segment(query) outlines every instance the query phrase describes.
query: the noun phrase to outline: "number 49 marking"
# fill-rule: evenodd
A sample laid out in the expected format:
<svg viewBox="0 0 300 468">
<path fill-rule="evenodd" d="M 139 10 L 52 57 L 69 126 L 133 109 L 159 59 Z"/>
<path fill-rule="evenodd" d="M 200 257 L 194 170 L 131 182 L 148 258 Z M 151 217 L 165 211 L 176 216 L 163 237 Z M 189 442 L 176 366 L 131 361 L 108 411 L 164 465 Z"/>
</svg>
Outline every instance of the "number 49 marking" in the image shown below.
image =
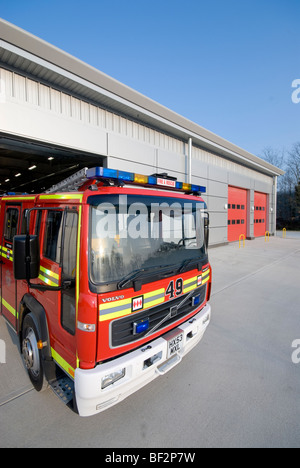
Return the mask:
<svg viewBox="0 0 300 468">
<path fill-rule="evenodd" d="M 170 282 L 166 291 L 166 296 L 169 296 L 169 299 L 182 295 L 183 291 L 183 280 L 182 278 L 178 278 L 175 283 L 174 279 Z"/>
</svg>

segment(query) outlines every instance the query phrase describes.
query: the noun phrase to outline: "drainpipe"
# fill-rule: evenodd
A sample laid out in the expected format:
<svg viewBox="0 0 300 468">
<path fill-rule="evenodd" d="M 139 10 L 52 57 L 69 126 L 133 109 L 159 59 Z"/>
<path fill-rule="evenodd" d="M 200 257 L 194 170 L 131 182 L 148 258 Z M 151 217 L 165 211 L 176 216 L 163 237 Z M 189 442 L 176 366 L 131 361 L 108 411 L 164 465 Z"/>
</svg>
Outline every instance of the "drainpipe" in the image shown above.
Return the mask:
<svg viewBox="0 0 300 468">
<path fill-rule="evenodd" d="M 191 184 L 192 182 L 192 138 L 189 138 L 188 143 L 188 175 L 188 183 Z"/>
<path fill-rule="evenodd" d="M 273 198 L 274 214 L 273 215 L 274 234 L 276 237 L 276 230 L 277 224 L 276 226 L 277 216 L 277 186 L 278 176 L 274 176 L 273 179 L 274 182 L 273 187 L 274 191 Z"/>
</svg>

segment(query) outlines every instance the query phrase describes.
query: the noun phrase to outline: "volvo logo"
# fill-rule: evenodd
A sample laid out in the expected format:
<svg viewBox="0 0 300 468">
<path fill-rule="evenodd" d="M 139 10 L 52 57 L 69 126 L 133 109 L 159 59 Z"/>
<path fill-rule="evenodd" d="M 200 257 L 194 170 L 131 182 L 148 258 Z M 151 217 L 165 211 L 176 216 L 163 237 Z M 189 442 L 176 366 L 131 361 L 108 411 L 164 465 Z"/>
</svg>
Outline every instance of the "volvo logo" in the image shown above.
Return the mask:
<svg viewBox="0 0 300 468">
<path fill-rule="evenodd" d="M 177 316 L 178 310 L 178 306 L 174 306 L 170 308 L 170 317 L 172 318 L 176 316 Z"/>
<path fill-rule="evenodd" d="M 102 298 L 102 302 L 104 303 L 116 301 L 124 299 L 126 297 L 123 295 L 119 295 L 121 296 L 115 296 L 106 298 Z"/>
</svg>

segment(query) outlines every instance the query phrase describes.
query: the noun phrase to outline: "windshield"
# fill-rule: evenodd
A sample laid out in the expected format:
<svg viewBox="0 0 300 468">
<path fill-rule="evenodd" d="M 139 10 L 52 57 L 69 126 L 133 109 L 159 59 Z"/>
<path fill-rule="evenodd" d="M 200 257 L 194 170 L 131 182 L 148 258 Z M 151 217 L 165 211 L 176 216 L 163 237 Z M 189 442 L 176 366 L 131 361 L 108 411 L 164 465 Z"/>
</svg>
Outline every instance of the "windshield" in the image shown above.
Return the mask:
<svg viewBox="0 0 300 468">
<path fill-rule="evenodd" d="M 168 268 L 181 268 L 198 260 L 205 255 L 203 220 L 204 202 L 155 196 L 104 195 L 90 197 L 88 201 L 91 205 L 90 236 L 90 271 L 91 281 L 95 284 L 99 284 L 123 281 L 124 285 L 134 278 L 153 271 Z"/>
</svg>

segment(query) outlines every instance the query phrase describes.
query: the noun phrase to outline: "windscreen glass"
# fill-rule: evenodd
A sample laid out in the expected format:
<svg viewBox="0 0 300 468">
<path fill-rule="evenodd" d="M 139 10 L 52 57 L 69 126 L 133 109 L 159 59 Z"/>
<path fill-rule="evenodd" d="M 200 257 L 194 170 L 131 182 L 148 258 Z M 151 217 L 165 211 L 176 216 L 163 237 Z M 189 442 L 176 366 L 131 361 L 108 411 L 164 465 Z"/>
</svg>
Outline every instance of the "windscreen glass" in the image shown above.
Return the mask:
<svg viewBox="0 0 300 468">
<path fill-rule="evenodd" d="M 199 259 L 205 255 L 203 221 L 203 214 L 204 202 L 164 197 L 135 196 L 125 195 L 90 196 L 89 200 L 90 206 L 90 273 L 91 281 L 95 284 L 100 284 L 120 281 L 132 273 L 136 272 L 156 270 L 160 268 L 179 266 L 194 259 Z"/>
</svg>

